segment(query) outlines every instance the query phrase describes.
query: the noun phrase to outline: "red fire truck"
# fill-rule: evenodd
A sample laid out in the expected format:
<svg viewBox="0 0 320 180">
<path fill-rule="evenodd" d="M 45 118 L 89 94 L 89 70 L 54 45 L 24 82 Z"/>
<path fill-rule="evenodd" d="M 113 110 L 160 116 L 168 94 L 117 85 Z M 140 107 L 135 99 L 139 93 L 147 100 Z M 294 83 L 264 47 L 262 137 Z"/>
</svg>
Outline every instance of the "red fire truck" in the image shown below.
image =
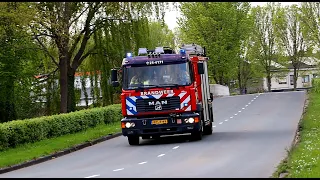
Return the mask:
<svg viewBox="0 0 320 180">
<path fill-rule="evenodd" d="M 132 56 L 132 53 L 127 53 L 127 57 L 123 59 L 122 65 L 120 69 L 122 73 L 122 90 L 121 99 L 123 119 L 121 121 L 122 134 L 127 137 L 130 145 L 138 145 L 140 139 L 158 138 L 162 135 L 169 135 L 191 133 L 191 137 L 195 140 L 201 140 L 203 134 L 212 134 L 213 113 L 212 100 L 209 90 L 208 72 L 207 65 L 208 59 L 205 53 L 205 48 L 195 44 L 183 45 L 178 53 L 167 47 L 158 47 L 153 50 L 149 50 L 145 48 L 140 48 L 137 56 Z M 111 69 L 111 80 L 114 87 L 119 86 L 118 77 L 119 69 Z"/>
</svg>

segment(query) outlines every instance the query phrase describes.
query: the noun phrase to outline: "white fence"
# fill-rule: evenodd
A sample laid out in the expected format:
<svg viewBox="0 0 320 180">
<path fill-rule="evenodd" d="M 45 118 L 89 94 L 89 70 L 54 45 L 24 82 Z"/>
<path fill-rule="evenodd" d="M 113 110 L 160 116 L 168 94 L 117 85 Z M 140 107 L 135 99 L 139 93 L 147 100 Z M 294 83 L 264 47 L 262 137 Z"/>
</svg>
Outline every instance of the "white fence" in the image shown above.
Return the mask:
<svg viewBox="0 0 320 180">
<path fill-rule="evenodd" d="M 224 86 L 217 84 L 212 84 L 208 85 L 210 86 L 210 93 L 214 94 L 212 95 L 215 96 L 229 96 L 230 94 L 229 88 L 228 86 Z"/>
</svg>

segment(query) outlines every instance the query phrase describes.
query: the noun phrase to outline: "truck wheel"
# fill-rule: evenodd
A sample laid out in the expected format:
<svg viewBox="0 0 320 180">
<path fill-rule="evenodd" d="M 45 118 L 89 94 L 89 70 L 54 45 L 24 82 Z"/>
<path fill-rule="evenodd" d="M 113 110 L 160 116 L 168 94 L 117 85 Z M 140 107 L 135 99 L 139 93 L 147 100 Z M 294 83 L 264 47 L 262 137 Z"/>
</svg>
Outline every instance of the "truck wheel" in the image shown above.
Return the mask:
<svg viewBox="0 0 320 180">
<path fill-rule="evenodd" d="M 210 124 L 204 127 L 204 134 L 207 135 L 211 135 L 213 130 L 212 126 L 213 118 L 213 113 L 212 106 L 210 109 L 212 110 L 209 110 Z"/>
<path fill-rule="evenodd" d="M 204 127 L 204 134 L 207 135 L 211 135 L 213 130 L 212 126 L 212 122 L 210 122 L 210 124 Z"/>
<path fill-rule="evenodd" d="M 199 131 L 198 131 L 191 133 L 191 138 L 194 140 L 201 140 L 202 139 L 203 127 L 203 123 L 201 123 L 201 127 Z"/>
<path fill-rule="evenodd" d="M 139 136 L 128 136 L 128 141 L 130 145 L 139 145 Z"/>
</svg>

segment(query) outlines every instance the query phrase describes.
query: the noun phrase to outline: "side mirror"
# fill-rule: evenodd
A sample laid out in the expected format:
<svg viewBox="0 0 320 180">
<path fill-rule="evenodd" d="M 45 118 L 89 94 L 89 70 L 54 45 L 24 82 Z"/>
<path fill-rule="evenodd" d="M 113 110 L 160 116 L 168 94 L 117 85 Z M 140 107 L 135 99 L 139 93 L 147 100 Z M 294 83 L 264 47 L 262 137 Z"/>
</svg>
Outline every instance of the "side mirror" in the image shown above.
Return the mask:
<svg viewBox="0 0 320 180">
<path fill-rule="evenodd" d="M 198 65 L 198 74 L 204 74 L 204 68 L 203 63 L 199 62 L 197 63 Z"/>
<path fill-rule="evenodd" d="M 119 83 L 117 77 L 117 72 L 118 74 L 117 69 L 111 69 L 111 78 L 112 86 L 115 87 L 119 86 Z"/>
</svg>

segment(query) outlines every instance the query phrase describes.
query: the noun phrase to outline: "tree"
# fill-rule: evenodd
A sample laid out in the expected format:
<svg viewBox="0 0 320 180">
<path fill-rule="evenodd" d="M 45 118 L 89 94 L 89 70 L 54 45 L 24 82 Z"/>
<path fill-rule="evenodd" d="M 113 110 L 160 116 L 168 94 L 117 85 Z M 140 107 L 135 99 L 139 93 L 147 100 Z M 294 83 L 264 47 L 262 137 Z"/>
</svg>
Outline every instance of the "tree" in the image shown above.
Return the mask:
<svg viewBox="0 0 320 180">
<path fill-rule="evenodd" d="M 305 38 L 306 39 L 313 43 L 314 46 L 320 47 L 320 3 L 318 2 L 303 2 L 302 1 L 300 10 L 301 12 L 300 21 L 302 29 L 303 35 Z"/>
<path fill-rule="evenodd" d="M 300 21 L 300 17 L 301 13 L 296 5 L 292 5 L 284 8 L 278 8 L 277 15 L 275 19 L 275 27 L 277 36 L 279 39 L 280 44 L 284 49 L 285 55 L 289 58 L 288 60 L 292 64 L 294 72 L 293 74 L 294 90 L 296 90 L 297 86 L 297 79 L 299 75 L 299 69 L 301 65 L 303 57 L 305 56 L 308 50 L 308 46 L 303 35 L 302 28 Z"/>
<path fill-rule="evenodd" d="M 17 108 L 17 104 L 20 105 L 29 105 L 29 111 L 31 111 L 30 105 L 31 103 L 29 99 L 30 95 L 27 90 L 31 87 L 30 76 L 32 77 L 35 70 L 39 64 L 35 63 L 35 62 L 39 61 L 36 46 L 32 41 L 31 37 L 27 33 L 25 27 L 30 20 L 30 16 L 33 12 L 28 7 L 30 3 L 18 2 L 2 2 L 0 5 L 0 78 L 0 122 L 5 122 L 14 120 L 20 117 L 29 117 L 26 113 L 22 115 L 22 110 L 25 110 L 25 106 Z M 22 13 L 25 16 L 21 16 Z"/>
<path fill-rule="evenodd" d="M 175 48 L 174 35 L 174 33 L 170 30 L 166 24 L 162 24 L 161 22 L 154 21 L 150 21 L 152 22 L 149 22 L 149 44 L 148 48 L 153 49 L 156 47 L 163 46 L 168 46 L 174 48 Z"/>
<path fill-rule="evenodd" d="M 234 36 L 238 37 L 238 42 L 236 46 L 239 47 L 238 54 L 236 58 L 237 60 L 237 76 L 240 92 L 241 93 L 246 92 L 248 80 L 253 76 L 253 67 L 247 56 L 247 52 L 249 47 L 250 39 L 251 34 L 253 26 L 253 20 L 252 16 L 249 15 L 250 5 L 249 3 L 239 3 L 238 6 L 236 16 L 236 28 L 234 32 Z"/>
<path fill-rule="evenodd" d="M 272 63 L 277 61 L 277 49 L 276 42 L 276 38 L 274 32 L 274 23 L 273 18 L 274 20 L 276 8 L 280 6 L 280 4 L 271 3 L 267 3 L 265 7 L 258 6 L 253 8 L 251 12 L 253 16 L 254 20 L 254 27 L 252 35 L 253 46 L 251 50 L 255 55 L 255 61 L 259 62 L 263 68 L 266 76 L 267 81 L 268 91 L 271 91 L 271 81 L 272 75 L 271 71 Z"/>
<path fill-rule="evenodd" d="M 250 7 L 248 3 L 230 2 L 198 2 L 194 3 L 182 3 L 180 8 L 183 16 L 179 19 L 178 24 L 181 29 L 180 38 L 184 43 L 195 43 L 207 47 L 207 54 L 210 58 L 209 65 L 209 70 L 218 84 L 228 85 L 230 80 L 237 76 L 236 72 L 239 60 L 240 48 L 240 44 L 244 37 L 241 31 L 245 27 L 243 22 L 247 17 L 247 12 Z"/>
<path fill-rule="evenodd" d="M 75 110 L 74 77 L 75 72 L 85 59 L 92 55 L 97 53 L 95 46 L 88 48 L 88 43 L 95 33 L 113 23 L 117 24 L 123 21 L 134 22 L 138 17 L 142 17 L 155 11 L 159 17 L 159 13 L 163 14 L 165 6 L 160 5 L 164 3 L 140 2 L 83 2 L 41 2 L 36 4 L 35 2 L 38 12 L 34 22 L 31 25 L 35 38 L 44 51 L 50 56 L 52 60 L 59 69 L 60 73 L 59 81 L 60 85 L 60 95 L 61 99 L 60 104 L 60 112 L 63 113 L 69 112 Z M 58 58 L 49 52 L 46 41 L 49 38 L 54 39 L 56 51 Z M 105 36 L 109 36 L 108 34 L 104 34 Z"/>
</svg>

